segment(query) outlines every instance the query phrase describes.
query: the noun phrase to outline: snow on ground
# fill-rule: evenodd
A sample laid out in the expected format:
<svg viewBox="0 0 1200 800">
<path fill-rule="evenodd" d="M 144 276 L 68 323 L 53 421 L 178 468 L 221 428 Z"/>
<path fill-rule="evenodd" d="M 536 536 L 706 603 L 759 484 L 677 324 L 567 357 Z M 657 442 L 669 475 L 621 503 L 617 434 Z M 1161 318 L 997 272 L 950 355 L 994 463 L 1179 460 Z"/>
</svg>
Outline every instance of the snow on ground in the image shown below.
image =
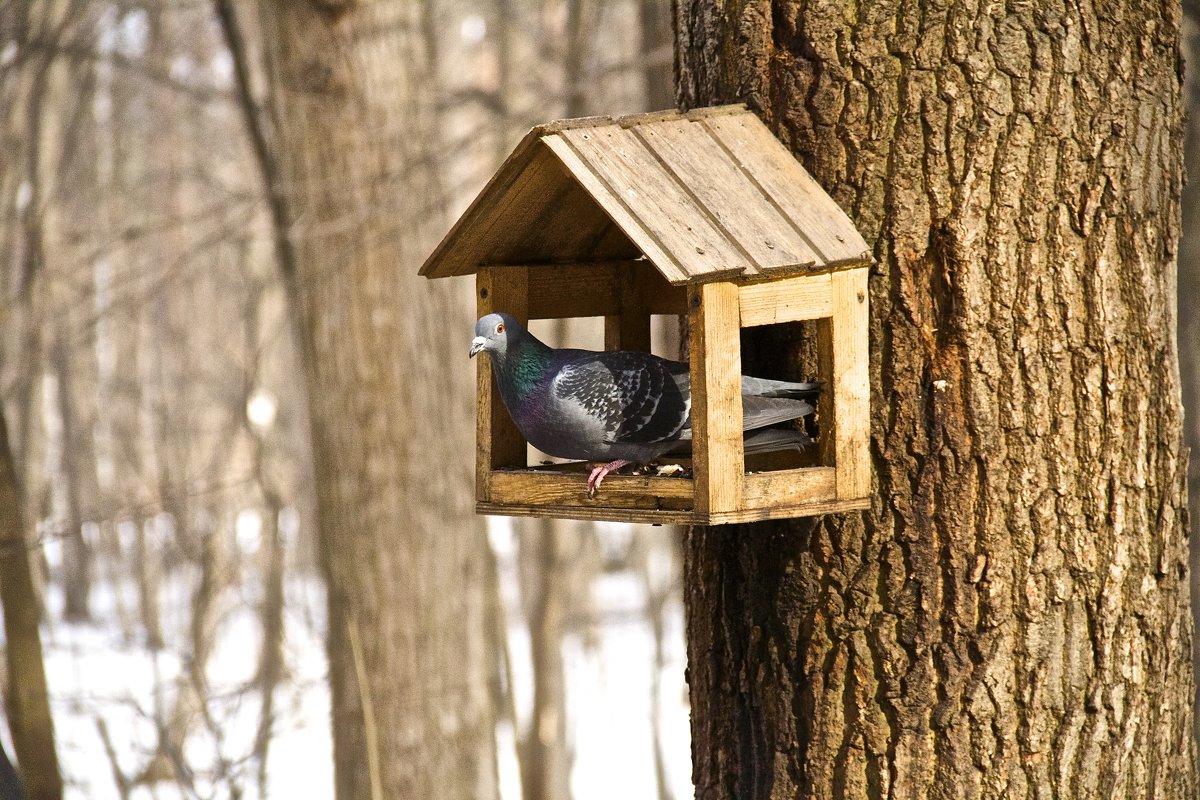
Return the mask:
<svg viewBox="0 0 1200 800">
<path fill-rule="evenodd" d="M 140 641 L 125 641 L 119 622 L 123 614 L 136 616 L 137 601 L 131 576 L 119 577 L 116 592 L 112 583 L 97 581 L 92 600 L 98 625 L 61 622 L 62 595 L 52 584 L 47 595 L 53 624 L 44 627 L 45 658 L 68 800 L 101 800 L 119 795 L 98 722 L 102 719 L 121 771 L 132 776 L 145 766 L 154 749 L 156 724 L 172 709 L 190 619 L 190 575 L 178 573 L 164 582 L 161 604 L 166 647 L 154 654 Z M 626 572 L 602 575 L 593 585 L 593 604 L 603 615 L 591 641 L 572 634 L 564 644 L 570 749 L 575 754 L 570 786 L 575 800 L 658 799 L 654 782 L 651 693 L 654 640 L 644 615 L 645 589 L 640 581 Z M 219 635 L 208 666 L 211 721 L 194 724 L 182 757 L 194 771 L 190 791 L 165 782 L 133 789 L 135 800 L 231 796 L 229 785 L 237 785 L 246 799 L 259 798 L 252 746 L 261 707 L 256 691 L 243 691 L 255 670 L 261 638 L 255 611 L 258 589 L 250 582 L 219 598 Z M 288 580 L 285 642 L 288 679 L 275 691 L 276 719 L 267 770 L 267 795 L 276 798 L 332 798 L 332 764 L 326 665 L 322 637 L 325 598 L 318 579 L 296 576 Z M 681 607 L 675 597 L 668 605 L 665 666 L 661 673 L 659 714 L 668 787 L 675 799 L 692 796 Z M 508 613 L 515 697 L 522 724 L 528 719 L 532 679 L 527 636 L 519 611 L 514 547 L 511 530 L 504 524 L 493 525 L 490 538 L 497 551 Z M 503 723 L 497 730 L 502 800 L 520 800 L 520 787 L 513 727 Z M 628 537 L 630 532 L 614 528 L 601 535 Z"/>
</svg>

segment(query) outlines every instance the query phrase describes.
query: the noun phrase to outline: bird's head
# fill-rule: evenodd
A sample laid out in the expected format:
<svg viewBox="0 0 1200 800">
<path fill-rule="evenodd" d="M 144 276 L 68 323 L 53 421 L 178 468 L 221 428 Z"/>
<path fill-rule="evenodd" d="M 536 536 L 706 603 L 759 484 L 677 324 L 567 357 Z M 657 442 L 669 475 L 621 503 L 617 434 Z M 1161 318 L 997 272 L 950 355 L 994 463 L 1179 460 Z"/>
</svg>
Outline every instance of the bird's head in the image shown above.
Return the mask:
<svg viewBox="0 0 1200 800">
<path fill-rule="evenodd" d="M 488 351 L 498 357 L 503 358 L 506 354 L 510 343 L 520 337 L 524 332 L 523 326 L 516 320 L 507 314 L 500 312 L 484 315 L 476 322 L 475 333 L 468 356 L 473 357 L 481 351 Z"/>
</svg>

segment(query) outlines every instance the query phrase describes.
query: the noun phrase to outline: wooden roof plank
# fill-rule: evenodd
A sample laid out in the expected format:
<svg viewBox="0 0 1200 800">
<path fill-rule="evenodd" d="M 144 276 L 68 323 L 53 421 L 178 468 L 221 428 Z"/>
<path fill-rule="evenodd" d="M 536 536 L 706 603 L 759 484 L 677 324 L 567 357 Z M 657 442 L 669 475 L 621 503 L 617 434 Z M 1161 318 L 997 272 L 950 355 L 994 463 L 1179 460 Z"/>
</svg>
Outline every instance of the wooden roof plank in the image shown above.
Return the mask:
<svg viewBox="0 0 1200 800">
<path fill-rule="evenodd" d="M 770 200 L 806 239 L 825 262 L 831 265 L 869 261 L 869 248 L 847 215 L 810 175 L 777 138 L 751 113 L 739 115 L 723 115 L 707 118 L 702 123 L 736 160 Z"/>
<path fill-rule="evenodd" d="M 689 278 L 699 278 L 714 273 L 752 266 L 746 254 L 716 226 L 645 145 L 630 131 L 615 125 L 588 130 L 574 129 L 560 134 L 620 200 L 623 207 L 639 221 L 639 228 L 649 233 L 660 247 L 672 253 Z M 631 233 L 631 237 L 640 247 L 643 243 Z"/>
<path fill-rule="evenodd" d="M 765 269 L 814 264 L 822 260 L 793 226 L 763 194 L 757 184 L 748 177 L 704 125 L 684 120 L 673 120 L 640 126 L 635 132 L 708 212 L 729 238 L 737 242 L 755 263 Z"/>
<path fill-rule="evenodd" d="M 565 168 L 548 147 L 542 146 L 541 152 L 548 165 L 562 176 L 561 189 L 536 200 L 526 207 L 517 204 L 494 220 L 490 233 L 496 235 L 495 243 L 482 258 L 483 263 L 520 263 L 582 261 L 615 256 L 636 257 L 641 253 L 622 233 L 617 239 L 608 235 L 614 226 L 608 214 Z"/>
<path fill-rule="evenodd" d="M 420 272 L 430 278 L 470 274 L 486 263 L 543 263 L 631 258 L 643 253 L 672 285 L 720 279 L 746 281 L 783 274 L 823 272 L 868 263 L 870 250 L 850 220 L 753 113 L 742 106 L 720 106 L 681 113 L 671 110 L 616 118 L 600 117 L 562 120 L 535 127 L 520 143 L 427 259 Z"/>
<path fill-rule="evenodd" d="M 621 229 L 671 283 L 687 283 L 688 274 L 667 248 L 661 246 L 650 231 L 644 228 L 638 217 L 630 212 L 622 201 L 575 151 L 563 135 L 570 135 L 570 130 L 545 136 L 543 141 Z"/>
</svg>

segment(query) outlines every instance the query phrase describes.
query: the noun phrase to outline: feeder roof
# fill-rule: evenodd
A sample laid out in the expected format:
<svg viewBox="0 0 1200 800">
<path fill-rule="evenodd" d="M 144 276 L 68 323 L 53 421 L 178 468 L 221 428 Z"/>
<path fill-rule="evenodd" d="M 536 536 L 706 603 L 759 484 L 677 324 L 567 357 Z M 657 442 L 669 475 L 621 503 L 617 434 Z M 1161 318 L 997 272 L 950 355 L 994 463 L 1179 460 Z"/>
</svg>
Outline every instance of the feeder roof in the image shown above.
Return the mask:
<svg viewBox="0 0 1200 800">
<path fill-rule="evenodd" d="M 740 105 L 677 112 L 659 112 L 622 117 L 595 117 L 557 121 L 536 127 L 528 133 L 426 261 L 419 274 L 432 278 L 472 274 L 481 266 L 595 262 L 646 257 L 672 285 L 724 279 L 749 280 L 824 272 L 871 263 L 867 245 L 848 217 L 753 112 Z"/>
</svg>

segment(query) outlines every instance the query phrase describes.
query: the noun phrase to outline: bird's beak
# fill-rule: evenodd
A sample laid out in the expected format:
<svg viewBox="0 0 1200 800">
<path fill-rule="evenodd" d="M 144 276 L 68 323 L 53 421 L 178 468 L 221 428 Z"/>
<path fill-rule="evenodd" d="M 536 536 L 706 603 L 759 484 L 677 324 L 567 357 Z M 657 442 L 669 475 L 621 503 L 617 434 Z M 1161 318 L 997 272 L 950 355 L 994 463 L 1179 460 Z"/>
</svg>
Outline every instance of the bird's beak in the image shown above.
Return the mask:
<svg viewBox="0 0 1200 800">
<path fill-rule="evenodd" d="M 475 336 L 472 341 L 469 353 L 469 357 L 473 357 L 485 348 L 486 341 L 485 337 L 479 336 Z"/>
</svg>

